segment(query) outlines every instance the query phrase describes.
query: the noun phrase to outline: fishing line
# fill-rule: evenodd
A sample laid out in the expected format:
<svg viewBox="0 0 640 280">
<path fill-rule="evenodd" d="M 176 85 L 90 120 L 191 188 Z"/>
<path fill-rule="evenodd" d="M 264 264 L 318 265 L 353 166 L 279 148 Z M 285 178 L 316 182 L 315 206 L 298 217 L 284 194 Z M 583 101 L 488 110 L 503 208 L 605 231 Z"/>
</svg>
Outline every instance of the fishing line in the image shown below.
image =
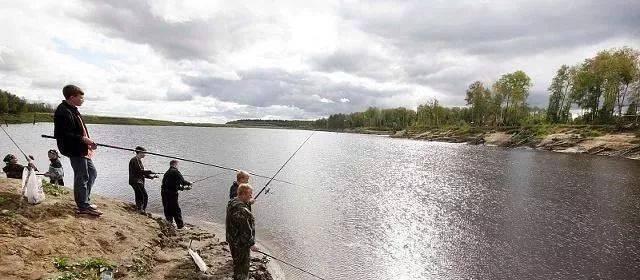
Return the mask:
<svg viewBox="0 0 640 280">
<path fill-rule="evenodd" d="M 258 198 L 261 193 L 263 192 L 279 173 L 286 165 L 296 154 L 304 145 L 313 135 L 316 132 L 312 132 L 306 139 L 297 149 L 287 160 L 280 168 L 269 180 L 265 185 L 258 193 L 254 198 L 254 200 Z"/>
<path fill-rule="evenodd" d="M 200 161 L 194 160 L 173 156 L 156 153 L 147 151 L 143 153 L 157 156 L 174 159 L 180 160 L 185 162 L 189 162 L 203 165 L 215 167 L 221 169 L 237 172 L 241 169 L 227 167 L 215 164 L 208 163 Z M 267 176 L 254 173 L 254 172 L 244 171 L 251 175 L 257 177 L 269 179 L 283 183 L 299 186 L 297 184 L 283 180 L 273 179 Z M 136 152 L 136 150 L 134 149 L 121 147 L 112 145 L 95 143 L 97 146 L 128 151 Z M 40 135 L 44 138 L 56 139 L 55 137 L 47 135 Z"/>
<path fill-rule="evenodd" d="M 306 270 L 301 268 L 297 266 L 287 262 L 281 259 L 275 257 L 271 255 L 266 253 L 259 250 L 257 250 L 255 251 L 264 255 L 280 262 L 289 266 L 297 269 L 303 272 L 322 280 L 326 280 L 326 279 L 319 276 Z"/>
</svg>

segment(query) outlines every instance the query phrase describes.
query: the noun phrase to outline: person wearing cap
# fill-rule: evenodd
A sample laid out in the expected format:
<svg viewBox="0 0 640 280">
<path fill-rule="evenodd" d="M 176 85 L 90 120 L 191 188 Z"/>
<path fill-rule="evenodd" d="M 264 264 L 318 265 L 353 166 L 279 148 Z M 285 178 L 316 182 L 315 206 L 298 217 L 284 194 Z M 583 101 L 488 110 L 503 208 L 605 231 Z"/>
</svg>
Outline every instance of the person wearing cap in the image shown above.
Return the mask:
<svg viewBox="0 0 640 280">
<path fill-rule="evenodd" d="M 153 179 L 158 177 L 153 175 L 153 172 L 149 170 L 145 170 L 143 165 L 142 160 L 145 156 L 146 149 L 138 145 L 135 149 L 135 156 L 130 160 L 129 165 L 129 183 L 132 187 L 134 191 L 135 198 L 136 210 L 141 214 L 146 214 L 146 209 L 148 201 L 148 196 L 145 187 L 145 179 Z"/>
<path fill-rule="evenodd" d="M 18 179 L 22 179 L 25 166 L 18 164 L 18 158 L 12 154 L 7 154 L 3 160 L 6 165 L 2 169 L 8 178 Z M 28 157 L 28 166 L 32 168 L 37 171 L 37 169 L 33 163 L 34 157 L 30 155 Z"/>
<path fill-rule="evenodd" d="M 58 152 L 54 149 L 48 150 L 48 157 L 50 161 L 49 170 L 43 175 L 50 178 L 50 183 L 57 185 L 64 186 L 63 177 L 64 179 L 64 173 L 62 165 L 60 161 Z"/>
<path fill-rule="evenodd" d="M 74 198 L 77 208 L 77 214 L 85 214 L 93 216 L 99 216 L 103 214 L 98 210 L 96 205 L 92 204 L 90 196 L 92 187 L 97 177 L 97 171 L 92 161 L 97 145 L 90 137 L 88 130 L 78 108 L 84 104 L 84 92 L 78 87 L 74 85 L 66 85 L 62 91 L 65 99 L 59 105 L 54 114 L 54 136 L 56 139 L 58 149 L 62 155 L 69 157 L 72 168 L 74 172 Z"/>
</svg>

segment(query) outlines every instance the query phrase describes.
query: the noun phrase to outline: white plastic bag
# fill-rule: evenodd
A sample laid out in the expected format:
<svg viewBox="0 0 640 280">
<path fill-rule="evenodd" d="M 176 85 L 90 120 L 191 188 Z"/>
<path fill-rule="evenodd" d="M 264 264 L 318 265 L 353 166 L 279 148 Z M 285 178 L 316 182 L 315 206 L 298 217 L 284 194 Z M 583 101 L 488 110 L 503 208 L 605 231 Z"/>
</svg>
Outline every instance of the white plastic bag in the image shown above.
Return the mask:
<svg viewBox="0 0 640 280">
<path fill-rule="evenodd" d="M 27 201 L 32 204 L 37 204 L 42 202 L 45 198 L 44 189 L 43 191 L 42 182 L 37 178 L 35 170 L 27 167 L 23 170 L 22 187 L 22 195 L 27 198 Z"/>
</svg>

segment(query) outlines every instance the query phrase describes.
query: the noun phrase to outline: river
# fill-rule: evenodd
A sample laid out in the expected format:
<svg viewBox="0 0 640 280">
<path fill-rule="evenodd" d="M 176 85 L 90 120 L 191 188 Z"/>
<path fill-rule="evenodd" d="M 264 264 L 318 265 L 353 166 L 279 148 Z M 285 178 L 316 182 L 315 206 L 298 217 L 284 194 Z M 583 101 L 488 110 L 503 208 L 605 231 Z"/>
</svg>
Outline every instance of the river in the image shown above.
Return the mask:
<svg viewBox="0 0 640 280">
<path fill-rule="evenodd" d="M 317 132 L 282 171 L 277 178 L 297 183 L 297 186 L 273 182 L 269 194 L 261 195 L 253 208 L 257 221 L 257 236 L 274 254 L 328 279 L 635 279 L 640 273 L 640 161 L 584 155 L 562 154 L 539 151 L 396 139 L 379 136 Z M 259 174 L 272 175 L 311 132 L 301 130 L 90 125 L 89 130 L 96 142 L 127 147 L 144 146 L 149 150 L 252 171 Z M 191 180 L 212 175 L 218 175 L 181 194 L 180 201 L 183 215 L 202 221 L 223 223 L 229 187 L 236 175 L 211 167 L 182 162 L 180 168 Z M 100 148 L 94 161 L 98 171 L 95 193 L 133 201 L 133 191 L 127 183 L 128 162 L 134 153 Z M 55 147 L 55 141 L 41 138 L 40 134 L 53 134 L 53 124 L 10 125 L 8 130 L 25 151 L 34 155 L 41 170 L 47 167 L 46 150 Z M 161 213 L 159 179 L 148 183 L 150 210 Z M 148 169 L 163 173 L 168 167 L 168 159 L 149 156 L 143 160 Z M 0 153 L 19 153 L 6 136 L 0 134 Z M 283 266 L 288 279 L 313 279 L 296 271 Z M 65 157 L 66 183 L 72 185 L 72 169 Z M 258 191 L 266 183 L 262 178 L 252 178 L 251 182 Z"/>
</svg>

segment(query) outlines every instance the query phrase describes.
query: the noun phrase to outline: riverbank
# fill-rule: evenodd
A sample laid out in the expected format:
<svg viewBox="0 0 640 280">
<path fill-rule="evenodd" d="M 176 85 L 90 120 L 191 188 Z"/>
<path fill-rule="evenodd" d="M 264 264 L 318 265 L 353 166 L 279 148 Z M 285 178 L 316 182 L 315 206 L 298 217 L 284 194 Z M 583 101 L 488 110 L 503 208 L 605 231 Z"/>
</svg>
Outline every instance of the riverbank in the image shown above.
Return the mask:
<svg viewBox="0 0 640 280">
<path fill-rule="evenodd" d="M 116 200 L 93 195 L 93 201 L 105 214 L 98 218 L 75 215 L 74 211 L 73 193 L 64 187 L 58 190 L 47 187 L 47 198 L 42 204 L 31 205 L 23 201 L 19 194 L 20 180 L 0 178 L 0 275 L 5 279 L 99 279 L 100 270 L 113 269 L 116 279 L 232 279 L 232 262 L 228 247 L 221 233 L 201 226 L 187 225 L 186 229 L 178 231 L 165 225 L 162 219 L 137 214 L 131 204 Z M 252 256 L 251 268 L 253 280 L 273 280 L 265 259 Z M 187 251 L 190 244 L 192 249 L 197 250 L 209 268 L 206 274 L 198 272 Z"/>
<path fill-rule="evenodd" d="M 506 147 L 510 148 L 525 147 L 542 150 L 564 153 L 579 153 L 626 158 L 640 160 L 640 130 L 636 128 L 617 128 L 610 126 L 561 126 L 539 125 L 541 126 L 489 128 L 461 127 L 423 129 L 410 129 L 397 132 L 390 137 L 444 142 L 461 143 Z"/>
</svg>

